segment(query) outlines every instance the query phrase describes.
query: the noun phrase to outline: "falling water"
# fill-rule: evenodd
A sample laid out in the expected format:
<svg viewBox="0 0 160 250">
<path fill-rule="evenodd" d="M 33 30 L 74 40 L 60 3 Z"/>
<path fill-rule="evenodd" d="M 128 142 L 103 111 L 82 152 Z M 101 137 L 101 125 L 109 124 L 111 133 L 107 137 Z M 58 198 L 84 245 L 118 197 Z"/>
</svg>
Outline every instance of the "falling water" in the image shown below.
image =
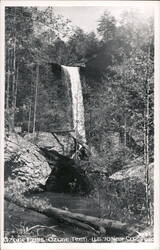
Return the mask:
<svg viewBox="0 0 160 250">
<path fill-rule="evenodd" d="M 79 67 L 76 67 L 62 66 L 65 78 L 67 79 L 67 82 L 70 82 L 71 93 L 72 105 L 72 110 L 73 122 L 75 133 L 76 138 L 82 140 L 85 144 L 86 142 L 84 115 L 84 110 L 83 99 L 81 82 L 80 78 Z"/>
</svg>

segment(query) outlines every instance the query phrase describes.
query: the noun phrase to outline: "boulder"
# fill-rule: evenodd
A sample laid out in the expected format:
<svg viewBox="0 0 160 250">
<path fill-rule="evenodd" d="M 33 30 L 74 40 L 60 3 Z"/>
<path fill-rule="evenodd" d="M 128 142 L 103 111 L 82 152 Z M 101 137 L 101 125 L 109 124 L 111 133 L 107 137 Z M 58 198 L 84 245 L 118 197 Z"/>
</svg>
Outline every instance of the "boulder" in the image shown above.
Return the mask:
<svg viewBox="0 0 160 250">
<path fill-rule="evenodd" d="M 52 149 L 60 154 L 64 155 L 65 156 L 71 157 L 74 152 L 75 152 L 76 142 L 73 136 L 68 132 L 59 132 L 55 133 L 43 132 L 38 132 L 34 140 L 34 144 L 35 144 L 40 148 L 45 149 L 43 148 Z M 25 136 L 24 138 L 29 141 L 33 142 L 33 136 L 31 133 L 26 135 Z"/>
<path fill-rule="evenodd" d="M 119 181 L 136 180 L 137 182 L 141 182 L 145 184 L 145 167 L 144 165 L 140 165 L 136 166 L 128 165 L 130 166 L 127 166 L 121 170 L 116 172 L 116 173 L 113 174 L 108 178 Z M 149 165 L 149 173 L 150 179 L 153 185 L 153 177 L 154 165 L 153 163 Z"/>
<path fill-rule="evenodd" d="M 39 189 L 43 185 L 45 185 L 47 179 L 51 172 L 51 168 L 45 158 L 41 153 L 40 149 L 35 145 L 18 135 L 14 133 L 12 133 L 5 138 L 5 166 L 4 170 L 5 180 L 5 185 L 6 189 L 11 189 L 15 190 L 16 188 L 20 192 L 26 192 Z"/>
<path fill-rule="evenodd" d="M 129 166 L 125 166 L 122 170 L 116 172 L 109 177 L 107 181 L 106 194 L 104 194 L 106 198 L 111 204 L 118 203 L 119 207 L 112 205 L 112 213 L 116 219 L 116 214 L 120 215 L 121 213 L 121 218 L 126 218 L 128 215 L 128 220 L 135 220 L 135 217 L 139 221 L 147 221 L 147 214 L 146 191 L 146 185 L 145 166 L 142 164 L 138 165 L 130 164 Z M 154 165 L 152 162 L 149 166 L 149 185 L 148 195 L 151 205 L 151 209 L 150 211 L 153 216 L 153 209 L 154 187 L 154 182 L 153 177 L 154 169 Z M 112 194 L 112 197 L 107 196 L 107 194 Z"/>
</svg>

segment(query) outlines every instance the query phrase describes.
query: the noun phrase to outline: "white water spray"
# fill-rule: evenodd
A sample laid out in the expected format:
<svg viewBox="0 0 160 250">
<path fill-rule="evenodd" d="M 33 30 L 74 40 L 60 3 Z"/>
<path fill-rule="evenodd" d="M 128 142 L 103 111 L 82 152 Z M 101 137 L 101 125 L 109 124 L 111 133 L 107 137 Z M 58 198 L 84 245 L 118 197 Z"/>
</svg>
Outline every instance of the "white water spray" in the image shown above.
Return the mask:
<svg viewBox="0 0 160 250">
<path fill-rule="evenodd" d="M 84 114 L 84 110 L 83 99 L 81 82 L 80 78 L 79 67 L 76 67 L 62 66 L 65 78 L 67 78 L 67 81 L 70 81 L 71 92 L 72 104 L 72 111 L 73 121 L 75 133 L 76 138 L 78 138 L 84 142 L 85 144 L 86 142 L 85 125 Z"/>
</svg>

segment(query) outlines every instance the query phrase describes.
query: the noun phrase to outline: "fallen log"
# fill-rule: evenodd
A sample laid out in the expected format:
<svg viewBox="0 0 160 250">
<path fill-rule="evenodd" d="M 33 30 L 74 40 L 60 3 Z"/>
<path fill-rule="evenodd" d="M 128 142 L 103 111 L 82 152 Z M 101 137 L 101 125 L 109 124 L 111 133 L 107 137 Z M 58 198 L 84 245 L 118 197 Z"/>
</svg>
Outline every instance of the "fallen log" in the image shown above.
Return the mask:
<svg viewBox="0 0 160 250">
<path fill-rule="evenodd" d="M 53 207 L 50 205 L 45 203 L 44 204 L 42 200 L 37 201 L 37 199 L 33 200 L 23 197 L 17 199 L 15 196 L 9 194 L 5 194 L 5 200 L 14 203 L 19 206 L 41 213 L 49 217 L 53 217 L 57 219 L 59 221 L 64 223 L 65 222 L 69 224 L 74 225 L 90 232 L 93 236 L 98 235 L 117 235 L 115 236 L 137 235 L 137 232 L 131 227 L 128 224 L 117 221 L 90 216 L 84 214 L 76 213 L 71 212 L 67 210 L 63 210 L 58 208 Z"/>
</svg>

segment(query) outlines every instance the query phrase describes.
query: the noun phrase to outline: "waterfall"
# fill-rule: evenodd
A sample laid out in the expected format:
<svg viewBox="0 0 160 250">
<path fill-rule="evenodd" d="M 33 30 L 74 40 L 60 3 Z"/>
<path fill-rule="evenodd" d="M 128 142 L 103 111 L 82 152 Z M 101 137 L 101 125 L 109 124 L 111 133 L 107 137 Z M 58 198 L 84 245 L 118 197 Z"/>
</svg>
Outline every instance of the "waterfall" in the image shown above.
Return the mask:
<svg viewBox="0 0 160 250">
<path fill-rule="evenodd" d="M 62 65 L 62 69 L 64 74 L 65 80 L 67 83 L 68 87 L 70 86 L 71 93 L 72 109 L 73 124 L 75 132 L 75 137 L 79 139 L 83 142 L 86 143 L 85 124 L 84 114 L 84 110 L 83 99 L 81 82 L 80 78 L 79 67 L 75 67 L 65 66 Z M 69 81 L 70 85 L 68 83 Z"/>
</svg>

